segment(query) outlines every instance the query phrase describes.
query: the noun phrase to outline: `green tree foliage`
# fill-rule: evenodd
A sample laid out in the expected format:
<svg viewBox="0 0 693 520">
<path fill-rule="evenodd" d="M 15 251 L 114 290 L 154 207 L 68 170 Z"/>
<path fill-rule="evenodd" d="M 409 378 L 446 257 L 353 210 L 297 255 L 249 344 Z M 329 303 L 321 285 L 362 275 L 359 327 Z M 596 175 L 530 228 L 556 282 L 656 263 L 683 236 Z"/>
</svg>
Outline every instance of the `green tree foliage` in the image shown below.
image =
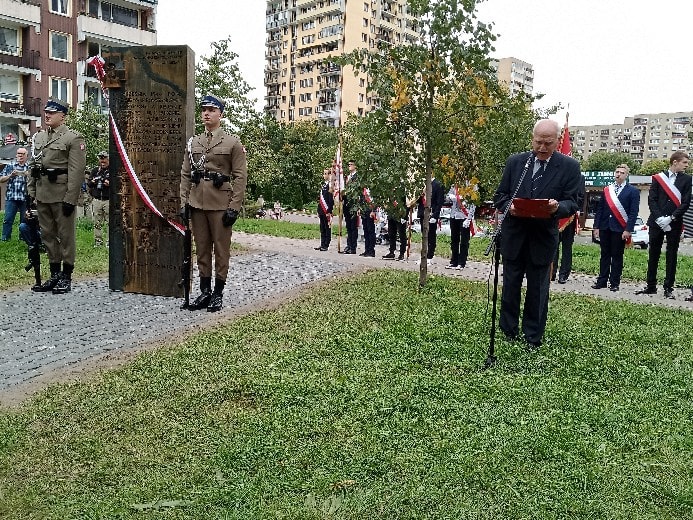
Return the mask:
<svg viewBox="0 0 693 520">
<path fill-rule="evenodd" d="M 195 83 L 196 113 L 199 117 L 199 105 L 202 98 L 208 94 L 215 95 L 226 102 L 226 107 L 224 113 L 227 130 L 236 132 L 250 120 L 261 117 L 254 108 L 254 100 L 248 97 L 249 93 L 253 90 L 242 77 L 236 61 L 239 55 L 231 50 L 231 36 L 224 40 L 212 42 L 212 56 L 202 56 L 196 66 Z M 203 127 L 200 118 L 196 117 L 196 132 L 203 132 Z"/>
<path fill-rule="evenodd" d="M 640 169 L 639 174 L 642 175 L 653 175 L 665 171 L 669 168 L 669 161 L 665 159 L 653 159 L 644 163 Z"/>
<path fill-rule="evenodd" d="M 583 171 L 614 171 L 619 164 L 626 164 L 629 166 L 631 175 L 636 174 L 640 171 L 640 164 L 635 161 L 628 153 L 617 153 L 602 151 L 598 151 L 589 156 L 587 160 L 583 162 L 581 166 Z"/>
<path fill-rule="evenodd" d="M 70 108 L 66 122 L 68 127 L 78 132 L 84 137 L 86 146 L 87 156 L 87 166 L 90 168 L 95 167 L 98 163 L 97 155 L 100 151 L 109 149 L 109 125 L 108 116 L 104 114 L 101 108 L 93 103 L 93 98 L 85 102 L 77 110 Z"/>
</svg>

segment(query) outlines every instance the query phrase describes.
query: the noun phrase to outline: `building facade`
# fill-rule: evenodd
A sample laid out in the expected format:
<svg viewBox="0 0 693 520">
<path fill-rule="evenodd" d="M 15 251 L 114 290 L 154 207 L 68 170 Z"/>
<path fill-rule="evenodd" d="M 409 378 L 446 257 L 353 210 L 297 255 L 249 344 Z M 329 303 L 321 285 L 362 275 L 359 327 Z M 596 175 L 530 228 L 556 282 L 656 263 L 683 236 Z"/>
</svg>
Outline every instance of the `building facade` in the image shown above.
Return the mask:
<svg viewBox="0 0 693 520">
<path fill-rule="evenodd" d="M 693 120 L 693 112 L 675 112 L 673 113 L 640 114 L 624 118 L 623 124 L 580 126 L 570 127 L 571 141 L 574 155 L 585 160 L 592 154 L 599 151 L 627 153 L 640 164 L 655 159 L 667 159 L 675 151 L 681 150 L 689 153 L 693 152 L 693 143 L 688 134 L 693 131 L 691 124 Z"/>
<path fill-rule="evenodd" d="M 10 0 L 0 0 L 0 135 L 4 141 L 25 141 L 41 127 L 43 105 L 49 97 L 62 100 L 75 108 L 90 98 L 103 106 L 100 87 L 92 67 L 87 67 L 86 61 L 89 57 L 100 54 L 103 47 L 156 45 L 156 7 L 159 0 Z"/>
<path fill-rule="evenodd" d="M 344 0 L 268 0 L 266 9 L 265 98 L 264 111 L 280 121 L 319 120 L 329 126 L 338 126 L 348 113 L 362 115 L 376 108 L 378 101 L 367 92 L 367 77 L 363 75 L 355 76 L 351 68 L 325 63 L 326 59 L 361 48 L 375 49 L 380 45 L 399 45 L 415 41 L 418 36 L 415 19 L 409 14 L 406 0 L 372 0 L 348 3 Z"/>
<path fill-rule="evenodd" d="M 491 60 L 491 66 L 496 72 L 497 78 L 500 83 L 507 86 L 512 97 L 520 92 L 524 92 L 529 95 L 533 95 L 534 70 L 532 64 L 523 61 L 512 57 L 496 59 Z"/>
</svg>

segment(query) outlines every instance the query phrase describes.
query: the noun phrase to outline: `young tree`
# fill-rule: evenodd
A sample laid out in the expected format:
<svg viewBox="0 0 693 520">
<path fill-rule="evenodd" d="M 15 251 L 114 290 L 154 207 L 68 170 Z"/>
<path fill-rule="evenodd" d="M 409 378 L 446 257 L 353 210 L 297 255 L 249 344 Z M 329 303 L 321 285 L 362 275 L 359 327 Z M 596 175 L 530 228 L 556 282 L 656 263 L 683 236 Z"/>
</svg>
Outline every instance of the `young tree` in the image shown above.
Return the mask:
<svg viewBox="0 0 693 520">
<path fill-rule="evenodd" d="M 97 166 L 98 162 L 97 154 L 101 151 L 109 149 L 109 124 L 108 117 L 98 105 L 94 104 L 93 98 L 82 103 L 78 110 L 71 108 L 68 113 L 66 124 L 68 127 L 78 132 L 84 137 L 87 154 L 87 166 L 92 167 Z"/>
</svg>

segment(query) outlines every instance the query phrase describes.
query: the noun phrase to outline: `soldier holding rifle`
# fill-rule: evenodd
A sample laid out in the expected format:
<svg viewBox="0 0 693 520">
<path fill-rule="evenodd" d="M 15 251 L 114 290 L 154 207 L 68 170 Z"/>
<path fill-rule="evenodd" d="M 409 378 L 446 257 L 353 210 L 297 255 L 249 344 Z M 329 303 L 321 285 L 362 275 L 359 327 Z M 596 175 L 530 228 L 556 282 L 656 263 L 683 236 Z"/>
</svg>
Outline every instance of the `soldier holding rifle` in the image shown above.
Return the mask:
<svg viewBox="0 0 693 520">
<path fill-rule="evenodd" d="M 206 132 L 191 137 L 187 145 L 181 170 L 180 194 L 182 207 L 180 216 L 185 220 L 189 218 L 196 247 L 197 261 L 200 279 L 200 295 L 187 307 L 191 310 L 205 309 L 209 312 L 221 311 L 223 300 L 223 292 L 228 274 L 232 228 L 239 215 L 247 182 L 247 166 L 245 149 L 237 136 L 229 134 L 220 126 L 225 104 L 215 96 L 208 95 L 203 98 L 201 105 L 202 120 Z M 212 270 L 212 250 L 214 250 L 215 284 L 213 293 L 211 288 Z"/>
</svg>

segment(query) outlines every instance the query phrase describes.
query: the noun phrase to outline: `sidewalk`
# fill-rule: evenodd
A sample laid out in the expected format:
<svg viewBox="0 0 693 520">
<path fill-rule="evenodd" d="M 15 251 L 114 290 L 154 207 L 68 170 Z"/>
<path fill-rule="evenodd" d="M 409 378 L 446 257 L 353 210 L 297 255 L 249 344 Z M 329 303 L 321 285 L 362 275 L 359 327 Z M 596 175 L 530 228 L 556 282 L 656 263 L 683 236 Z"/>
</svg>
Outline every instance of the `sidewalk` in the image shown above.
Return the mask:
<svg viewBox="0 0 693 520">
<path fill-rule="evenodd" d="M 61 297 L 43 293 L 31 293 L 29 286 L 0 294 L 0 312 L 3 316 L 3 325 L 0 331 L 0 404 L 19 402 L 29 394 L 53 381 L 74 378 L 86 371 L 119 365 L 142 350 L 178 341 L 194 333 L 252 311 L 273 306 L 290 299 L 307 286 L 338 275 L 377 268 L 392 268 L 419 272 L 418 249 L 414 248 L 409 261 L 399 262 L 380 258 L 388 252 L 386 246 L 377 246 L 375 258 L 338 254 L 336 238 L 327 252 L 315 251 L 316 241 L 278 238 L 235 232 L 233 240 L 247 248 L 247 252 L 232 257 L 224 299 L 225 308 L 219 313 L 180 311 L 181 299 L 116 292 L 108 290 L 107 277 L 73 282 L 73 292 Z M 640 285 L 623 283 L 619 292 L 590 289 L 594 276 L 572 275 L 565 285 L 552 284 L 551 291 L 557 293 L 573 293 L 597 296 L 606 299 L 621 300 L 693 310 L 693 303 L 683 301 L 690 291 L 677 289 L 675 301 L 664 299 L 662 295 L 634 295 Z M 429 274 L 493 283 L 493 274 L 489 263 L 471 262 L 461 271 L 443 269 L 447 261 L 438 257 L 429 268 Z M 193 298 L 197 293 L 197 281 L 193 285 Z"/>
</svg>

